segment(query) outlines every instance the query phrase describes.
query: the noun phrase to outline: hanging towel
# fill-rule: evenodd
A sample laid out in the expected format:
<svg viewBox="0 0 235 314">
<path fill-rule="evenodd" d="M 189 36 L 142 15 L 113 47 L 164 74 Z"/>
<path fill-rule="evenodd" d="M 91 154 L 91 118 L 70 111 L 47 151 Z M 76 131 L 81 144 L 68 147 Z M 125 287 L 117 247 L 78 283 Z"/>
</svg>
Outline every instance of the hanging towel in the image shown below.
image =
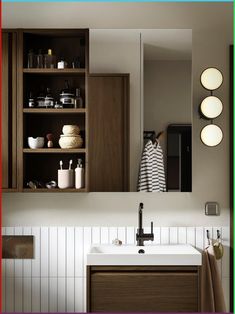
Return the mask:
<svg viewBox="0 0 235 314">
<path fill-rule="evenodd" d="M 226 312 L 224 297 L 221 280 L 216 259 L 214 253 L 213 245 L 209 245 L 202 253 L 202 260 L 201 283 L 201 312 Z"/>
<path fill-rule="evenodd" d="M 165 176 L 164 167 L 163 154 L 162 149 L 159 143 L 152 144 L 152 141 L 148 141 L 145 146 L 143 151 L 140 168 L 138 186 L 137 190 L 140 192 L 166 192 Z"/>
</svg>

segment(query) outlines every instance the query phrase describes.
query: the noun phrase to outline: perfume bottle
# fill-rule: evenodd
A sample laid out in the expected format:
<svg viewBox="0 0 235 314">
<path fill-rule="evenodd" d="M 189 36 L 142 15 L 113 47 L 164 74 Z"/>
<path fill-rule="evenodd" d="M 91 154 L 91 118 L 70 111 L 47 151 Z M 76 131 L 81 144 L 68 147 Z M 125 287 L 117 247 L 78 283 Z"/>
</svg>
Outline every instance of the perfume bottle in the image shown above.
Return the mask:
<svg viewBox="0 0 235 314">
<path fill-rule="evenodd" d="M 54 55 L 52 54 L 52 50 L 50 49 L 48 49 L 48 54 L 45 54 L 44 57 L 44 68 L 55 68 L 56 63 L 56 59 Z"/>
<path fill-rule="evenodd" d="M 75 100 L 74 104 L 74 108 L 83 108 L 83 100 L 81 96 L 81 93 L 80 88 L 76 88 Z"/>
</svg>

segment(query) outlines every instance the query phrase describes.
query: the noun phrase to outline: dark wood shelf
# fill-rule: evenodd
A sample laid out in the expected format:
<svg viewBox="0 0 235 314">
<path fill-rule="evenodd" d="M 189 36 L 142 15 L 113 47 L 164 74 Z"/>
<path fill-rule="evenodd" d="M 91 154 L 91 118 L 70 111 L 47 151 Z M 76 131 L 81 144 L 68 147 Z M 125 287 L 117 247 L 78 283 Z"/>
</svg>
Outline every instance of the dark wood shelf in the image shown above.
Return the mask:
<svg viewBox="0 0 235 314">
<path fill-rule="evenodd" d="M 24 68 L 23 71 L 23 73 L 28 74 L 36 74 L 45 75 L 43 74 L 52 75 L 63 75 L 67 74 L 78 75 L 85 75 L 86 71 L 86 69 L 84 68 L 79 68 L 75 69 L 71 68 L 61 69 L 51 68 L 53 69 L 37 68 Z"/>
<path fill-rule="evenodd" d="M 23 111 L 23 113 L 38 114 L 36 113 L 45 114 L 69 114 L 73 113 L 80 114 L 84 114 L 88 111 L 84 108 L 77 109 L 73 108 L 66 108 L 60 109 L 50 108 L 24 108 Z"/>
<path fill-rule="evenodd" d="M 60 192 L 67 193 L 82 193 L 87 192 L 87 189 L 85 188 L 79 189 L 71 188 L 67 189 L 53 188 L 54 189 L 41 188 L 35 189 L 25 188 L 24 187 L 23 192 L 34 193 L 46 193 L 44 192 L 51 193 L 62 193 Z"/>
<path fill-rule="evenodd" d="M 23 151 L 23 153 L 44 153 L 48 154 L 57 153 L 86 153 L 86 149 L 84 148 L 69 149 L 55 148 L 46 148 L 36 149 L 24 148 Z"/>
</svg>

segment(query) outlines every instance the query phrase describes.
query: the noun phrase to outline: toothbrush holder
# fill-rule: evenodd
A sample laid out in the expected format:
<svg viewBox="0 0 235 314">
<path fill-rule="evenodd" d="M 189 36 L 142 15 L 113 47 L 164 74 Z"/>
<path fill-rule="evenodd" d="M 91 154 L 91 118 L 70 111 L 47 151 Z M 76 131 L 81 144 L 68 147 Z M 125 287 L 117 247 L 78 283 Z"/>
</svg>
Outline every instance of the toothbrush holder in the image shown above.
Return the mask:
<svg viewBox="0 0 235 314">
<path fill-rule="evenodd" d="M 60 189 L 73 188 L 74 188 L 74 170 L 72 169 L 59 169 L 58 172 L 58 186 Z"/>
</svg>

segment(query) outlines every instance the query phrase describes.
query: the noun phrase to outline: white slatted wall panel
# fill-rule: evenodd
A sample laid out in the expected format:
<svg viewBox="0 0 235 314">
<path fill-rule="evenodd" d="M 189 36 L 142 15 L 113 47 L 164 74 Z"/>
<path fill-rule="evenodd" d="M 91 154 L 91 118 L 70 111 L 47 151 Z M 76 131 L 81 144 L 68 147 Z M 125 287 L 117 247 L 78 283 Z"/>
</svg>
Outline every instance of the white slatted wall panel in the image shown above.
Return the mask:
<svg viewBox="0 0 235 314">
<path fill-rule="evenodd" d="M 32 260 L 14 260 L 6 259 L 2 261 L 3 312 L 82 312 L 86 311 L 86 255 L 91 244 L 105 244 L 112 243 L 113 239 L 118 238 L 124 243 L 131 244 L 135 244 L 135 239 L 136 227 L 18 227 L 5 227 L 1 229 L 3 235 L 34 235 L 35 251 L 35 258 Z M 206 230 L 210 230 L 210 236 L 216 239 L 218 229 L 221 233 L 221 237 L 225 250 L 223 259 L 218 264 L 221 275 L 227 306 L 229 303 L 229 283 L 230 279 L 229 268 L 229 227 L 154 227 L 154 233 L 155 237 L 154 244 L 183 244 L 187 243 L 195 246 L 199 249 L 203 249 L 207 245 Z M 147 233 L 151 228 L 145 228 Z"/>
</svg>

